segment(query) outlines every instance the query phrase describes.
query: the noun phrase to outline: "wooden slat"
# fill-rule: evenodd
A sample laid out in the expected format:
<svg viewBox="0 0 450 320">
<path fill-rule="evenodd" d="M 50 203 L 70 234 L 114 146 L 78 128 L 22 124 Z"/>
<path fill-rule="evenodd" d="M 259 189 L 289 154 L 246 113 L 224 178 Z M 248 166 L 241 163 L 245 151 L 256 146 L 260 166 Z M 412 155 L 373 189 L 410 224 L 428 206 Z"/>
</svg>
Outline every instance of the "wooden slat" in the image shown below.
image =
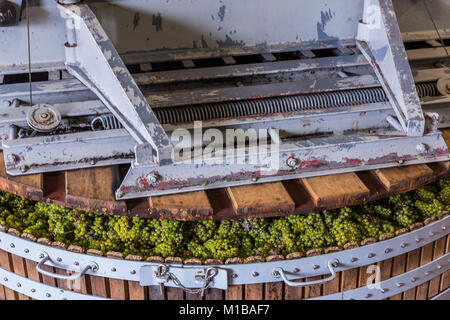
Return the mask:
<svg viewBox="0 0 450 320">
<path fill-rule="evenodd" d="M 261 282 L 257 284 L 249 284 L 244 286 L 244 297 L 242 297 L 246 300 L 262 300 L 264 297 L 264 286 Z M 260 263 L 265 261 L 260 257 L 250 257 L 245 260 L 245 263 Z"/>
<path fill-rule="evenodd" d="M 27 278 L 27 274 L 26 270 L 25 261 L 22 257 L 12 254 L 12 261 L 14 268 L 14 273 L 21 276 L 25 278 Z M 20 300 L 29 300 L 31 299 L 27 296 L 23 294 L 19 293 L 17 293 L 19 301 Z"/>
<path fill-rule="evenodd" d="M 197 191 L 199 192 L 194 192 L 149 198 L 149 202 L 152 213 L 168 214 L 174 216 L 180 216 L 180 217 L 197 215 L 212 215 L 213 209 L 205 191 Z"/>
<path fill-rule="evenodd" d="M 420 266 L 422 266 L 432 261 L 433 255 L 433 251 L 434 243 L 430 243 L 422 247 L 420 257 Z M 428 296 L 429 282 L 426 282 L 421 285 L 417 287 L 416 296 L 416 300 L 427 300 Z"/>
<path fill-rule="evenodd" d="M 343 174 L 333 175 L 328 176 L 308 178 L 301 179 L 301 181 L 312 197 L 313 201 L 316 206 L 320 206 L 332 204 L 336 206 L 342 204 L 344 204 L 352 200 L 357 200 L 365 198 L 369 196 L 369 190 L 355 173 L 347 173 Z"/>
<path fill-rule="evenodd" d="M 280 281 L 278 282 L 274 282 L 266 283 L 265 286 L 265 300 L 282 300 L 283 298 L 283 283 L 284 282 Z M 283 260 L 283 256 L 271 256 L 266 259 L 267 262 L 278 261 Z"/>
<path fill-rule="evenodd" d="M 110 297 L 109 288 L 109 282 L 107 278 L 98 276 L 88 275 L 87 277 L 87 281 L 89 281 L 92 295 L 102 297 L 108 298 Z M 103 253 L 98 250 L 90 249 L 85 252 L 89 255 L 98 256 L 103 256 Z"/>
<path fill-rule="evenodd" d="M 225 300 L 243 300 L 244 298 L 244 287 L 240 285 L 241 286 L 229 286 L 227 290 L 225 292 Z M 224 264 L 240 264 L 244 261 L 238 258 L 234 258 L 236 259 L 227 259 Z"/>
<path fill-rule="evenodd" d="M 127 281 L 118 279 L 109 278 L 110 295 L 112 299 L 123 300 L 127 300 L 128 298 L 128 286 Z M 123 259 L 123 255 L 121 253 L 113 252 L 107 252 L 107 256 L 108 258 L 119 259 Z"/>
<path fill-rule="evenodd" d="M 390 279 L 392 270 L 393 259 L 386 259 L 388 260 L 384 260 L 377 263 L 377 266 L 380 273 L 380 281 L 384 281 Z"/>
<path fill-rule="evenodd" d="M 449 270 L 445 272 L 441 275 L 441 277 L 440 292 L 442 292 L 449 288 L 450 286 L 450 270 Z M 447 237 L 445 253 L 449 253 L 450 251 L 450 235 L 447 236 Z"/>
<path fill-rule="evenodd" d="M 410 190 L 415 188 L 419 185 L 421 185 L 431 179 L 433 175 L 433 170 L 426 165 L 414 165 L 412 166 L 382 169 L 373 171 L 373 172 L 378 178 L 388 191 L 392 192 L 402 190 Z"/>
<path fill-rule="evenodd" d="M 57 286 L 56 279 L 52 277 L 45 275 L 41 275 L 42 283 L 47 284 L 45 285 L 53 286 L 53 287 Z M 38 243 L 49 246 L 51 245 L 51 241 L 45 238 L 41 238 L 37 240 Z M 47 265 L 43 265 L 42 268 L 44 270 L 53 273 L 55 273 L 55 269 L 52 267 Z"/>
<path fill-rule="evenodd" d="M 341 277 L 340 290 L 341 292 L 346 291 L 348 291 L 357 288 L 358 282 L 358 268 L 353 268 L 348 270 L 342 271 Z M 359 246 L 356 242 L 352 242 L 345 245 L 344 248 L 346 250 L 350 250 L 355 248 Z"/>
<path fill-rule="evenodd" d="M 331 294 L 333 294 L 339 292 L 341 275 L 341 271 L 336 274 L 336 278 L 331 281 L 324 283 L 323 286 L 322 294 L 325 296 Z M 337 247 L 331 247 L 333 248 L 328 248 L 325 250 L 325 254 L 329 254 L 341 251 L 341 249 Z"/>
<path fill-rule="evenodd" d="M 7 176 L 3 153 L 4 152 L 0 151 L 0 189 L 20 195 L 37 201 L 42 200 L 43 196 L 43 174 L 35 174 L 23 176 L 19 176 L 15 177 Z"/>
<path fill-rule="evenodd" d="M 420 261 L 420 253 L 421 249 L 420 248 L 412 251 L 407 254 L 406 267 L 406 272 L 418 268 Z M 416 288 L 413 288 L 408 290 L 403 293 L 403 300 L 415 300 L 416 294 Z"/>
<path fill-rule="evenodd" d="M 83 276 L 76 280 L 70 282 L 70 289 L 76 292 L 84 294 L 91 295 L 90 284 L 89 280 L 86 275 L 83 275 Z M 83 248 L 79 247 L 81 246 L 70 245 L 67 249 L 67 251 L 83 254 L 84 252 Z"/>
<path fill-rule="evenodd" d="M 174 287 L 166 287 L 166 290 L 167 300 L 184 300 L 184 293 L 183 289 Z M 181 258 L 173 257 L 169 257 L 164 260 L 168 264 L 182 264 L 182 260 Z"/>
<path fill-rule="evenodd" d="M 0 250 L 0 267 L 8 271 L 14 271 L 12 262 L 12 258 L 10 254 L 6 251 Z M 18 293 L 6 287 L 4 287 L 5 294 L 6 298 L 6 300 L 18 300 Z"/>
<path fill-rule="evenodd" d="M 257 213 L 270 212 L 274 211 L 279 212 L 293 212 L 295 208 L 295 204 L 284 186 L 280 181 L 276 183 L 270 183 L 258 185 L 253 185 L 229 188 L 227 190 L 228 195 L 233 205 L 234 210 L 238 214 Z"/>
<path fill-rule="evenodd" d="M 145 287 L 141 286 L 139 281 L 128 281 L 129 299 L 132 300 L 147 300 L 148 298 L 148 292 Z M 143 259 L 142 257 L 134 255 L 128 255 L 125 260 L 138 261 L 142 261 Z M 137 269 L 136 272 L 138 272 Z"/>
<path fill-rule="evenodd" d="M 439 239 L 434 242 L 433 256 L 433 260 L 435 260 L 442 256 L 445 252 L 446 238 L 444 237 Z M 429 281 L 428 297 L 432 298 L 438 294 L 440 290 L 440 277 L 436 277 Z"/>
<path fill-rule="evenodd" d="M 0 285 L 0 299 L 1 301 L 6 300 L 6 296 L 4 288 L 4 286 Z"/>
<path fill-rule="evenodd" d="M 65 172 L 65 181 L 66 203 L 73 208 L 78 208 L 89 211 L 98 212 L 126 212 L 127 208 L 124 201 L 115 201 L 115 197 L 114 193 L 120 182 L 119 172 L 117 166 L 100 168 L 91 168 Z"/>
<path fill-rule="evenodd" d="M 303 294 L 304 288 L 302 287 L 294 287 L 286 285 L 284 287 L 284 299 L 287 300 L 300 300 L 303 298 Z M 287 261 L 288 260 L 299 259 L 301 258 L 305 255 L 301 253 L 293 253 L 286 256 Z M 298 280 L 294 280 L 294 282 L 302 282 L 305 280 L 301 279 L 296 279 Z"/>
<path fill-rule="evenodd" d="M 322 295 L 322 285 L 314 285 L 310 286 L 306 286 L 304 291 L 304 295 L 305 299 L 317 297 Z M 314 250 L 311 250 L 306 253 L 307 257 L 317 256 L 322 254 L 321 250 L 316 249 L 312 249 Z M 305 278 L 305 282 L 317 281 L 323 278 L 322 276 L 316 276 L 314 277 L 309 277 Z"/>
</svg>

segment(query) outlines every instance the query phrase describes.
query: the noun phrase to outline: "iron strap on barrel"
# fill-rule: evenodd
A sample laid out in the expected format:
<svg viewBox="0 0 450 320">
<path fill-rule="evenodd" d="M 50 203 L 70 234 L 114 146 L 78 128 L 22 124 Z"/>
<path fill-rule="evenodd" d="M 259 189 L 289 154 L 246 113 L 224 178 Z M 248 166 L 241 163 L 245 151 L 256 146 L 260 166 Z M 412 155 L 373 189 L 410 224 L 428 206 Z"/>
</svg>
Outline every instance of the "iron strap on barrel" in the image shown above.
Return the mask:
<svg viewBox="0 0 450 320">
<path fill-rule="evenodd" d="M 180 283 L 187 288 L 202 288 L 205 283 L 205 278 L 199 280 L 198 275 L 207 275 L 208 268 L 213 268 L 218 270 L 208 288 L 224 289 L 232 285 L 279 282 L 281 278 L 273 272 L 282 268 L 288 280 L 292 280 L 324 275 L 330 273 L 328 265 L 336 259 L 340 263 L 332 265 L 334 272 L 338 272 L 372 264 L 404 254 L 428 244 L 448 235 L 450 228 L 450 215 L 443 218 L 426 226 L 391 239 L 349 250 L 298 259 L 248 264 L 224 265 L 196 265 L 166 264 L 179 281 L 165 281 L 163 285 L 171 287 L 180 287 Z M 113 259 L 72 252 L 30 241 L 0 231 L 0 249 L 33 261 L 41 262 L 43 250 L 51 257 L 45 264 L 54 267 L 73 270 L 73 265 L 84 266 L 96 263 L 99 269 L 94 268 L 86 271 L 86 275 L 93 275 L 103 277 L 140 282 L 144 285 L 160 285 L 155 273 L 160 263 Z M 450 266 L 447 264 L 444 268 L 448 270 Z"/>
</svg>

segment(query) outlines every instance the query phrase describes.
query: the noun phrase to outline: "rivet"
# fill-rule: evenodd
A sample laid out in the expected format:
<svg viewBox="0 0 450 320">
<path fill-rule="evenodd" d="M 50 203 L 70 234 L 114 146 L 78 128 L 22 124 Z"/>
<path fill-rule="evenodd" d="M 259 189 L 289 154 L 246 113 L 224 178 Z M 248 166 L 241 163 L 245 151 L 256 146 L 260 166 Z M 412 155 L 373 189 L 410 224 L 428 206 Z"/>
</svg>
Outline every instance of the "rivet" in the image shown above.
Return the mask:
<svg viewBox="0 0 450 320">
<path fill-rule="evenodd" d="M 51 297 L 51 294 L 50 293 L 46 293 L 46 297 Z"/>
<path fill-rule="evenodd" d="M 65 297 L 63 297 L 62 300 L 67 300 L 67 298 Z"/>
<path fill-rule="evenodd" d="M 293 272 L 296 273 L 300 272 L 300 269 L 299 268 L 295 268 L 294 267 Z"/>
<path fill-rule="evenodd" d="M 79 262 L 75 261 L 74 264 L 76 266 L 80 265 L 79 264 Z"/>
<path fill-rule="evenodd" d="M 353 257 L 351 258 L 351 262 L 355 262 L 359 260 L 357 259 L 359 258 Z"/>
<path fill-rule="evenodd" d="M 116 268 L 112 267 L 114 268 L 111 268 L 112 273 L 113 272 L 116 272 Z"/>
<path fill-rule="evenodd" d="M 41 259 L 45 258 L 44 257 L 44 254 L 40 254 L 39 257 Z"/>
<path fill-rule="evenodd" d="M 390 290 L 386 288 L 382 288 L 380 291 L 383 293 L 385 293 Z"/>
<path fill-rule="evenodd" d="M 384 252 L 387 254 L 393 251 L 392 250 L 391 248 L 390 248 L 386 248 Z"/>
<path fill-rule="evenodd" d="M 396 283 L 396 286 L 400 288 L 401 287 L 405 284 L 401 283 Z"/>
<path fill-rule="evenodd" d="M 33 292 L 35 292 L 37 291 L 33 288 L 32 287 L 31 292 L 35 293 Z"/>
<path fill-rule="evenodd" d="M 96 163 L 96 161 L 95 160 L 91 160 L 90 163 L 91 165 L 95 165 Z"/>
<path fill-rule="evenodd" d="M 59 262 L 63 261 L 62 260 L 62 258 L 58 257 L 57 260 Z"/>
<path fill-rule="evenodd" d="M 258 180 L 258 178 L 256 177 L 252 177 L 251 180 L 253 182 L 257 182 Z"/>
<path fill-rule="evenodd" d="M 252 276 L 255 277 L 259 276 L 259 273 L 255 271 L 255 272 L 252 273 Z"/>
<path fill-rule="evenodd" d="M 376 256 L 375 255 L 374 253 L 369 253 L 368 258 L 372 258 Z"/>
<path fill-rule="evenodd" d="M 17 283 L 17 287 L 21 287 L 21 283 Z"/>
<path fill-rule="evenodd" d="M 319 269 L 321 267 L 318 265 L 314 265 L 313 268 L 315 270 Z"/>
<path fill-rule="evenodd" d="M 6 283 L 8 280 L 8 278 L 6 277 L 3 279 Z"/>
<path fill-rule="evenodd" d="M 431 272 L 430 271 L 426 271 L 425 274 L 427 276 L 431 274 Z"/>
<path fill-rule="evenodd" d="M 439 269 L 442 269 L 442 267 L 443 266 L 439 265 L 438 264 L 437 269 L 441 270 Z"/>
<path fill-rule="evenodd" d="M 435 235 L 437 233 L 431 232 L 430 231 L 429 236 L 431 236 L 431 237 Z"/>
<path fill-rule="evenodd" d="M 404 164 L 405 161 L 403 160 L 399 160 L 398 163 L 400 164 Z"/>
<path fill-rule="evenodd" d="M 442 226 L 442 230 L 446 230 L 446 226 Z"/>
<path fill-rule="evenodd" d="M 24 249 L 24 251 L 25 253 L 29 253 L 29 249 Z"/>
<path fill-rule="evenodd" d="M 131 270 L 130 273 L 132 274 L 136 274 L 136 271 L 135 270 Z"/>
<path fill-rule="evenodd" d="M 411 280 L 412 282 L 416 282 L 418 279 L 415 277 L 414 276 Z"/>
<path fill-rule="evenodd" d="M 416 238 L 415 240 L 417 243 L 421 241 L 423 239 L 419 238 Z"/>
<path fill-rule="evenodd" d="M 238 278 L 238 274 L 232 274 L 232 277 L 233 279 Z"/>
<path fill-rule="evenodd" d="M 10 245 L 11 248 L 15 248 L 15 246 L 12 242 Z"/>
<path fill-rule="evenodd" d="M 372 297 L 372 294 L 366 294 L 365 298 L 369 298 Z"/>
<path fill-rule="evenodd" d="M 20 166 L 19 170 L 23 173 L 27 172 L 28 170 L 28 166 L 24 165 L 22 166 Z"/>
<path fill-rule="evenodd" d="M 401 246 L 401 248 L 404 248 L 408 245 L 406 243 L 402 243 Z"/>
</svg>

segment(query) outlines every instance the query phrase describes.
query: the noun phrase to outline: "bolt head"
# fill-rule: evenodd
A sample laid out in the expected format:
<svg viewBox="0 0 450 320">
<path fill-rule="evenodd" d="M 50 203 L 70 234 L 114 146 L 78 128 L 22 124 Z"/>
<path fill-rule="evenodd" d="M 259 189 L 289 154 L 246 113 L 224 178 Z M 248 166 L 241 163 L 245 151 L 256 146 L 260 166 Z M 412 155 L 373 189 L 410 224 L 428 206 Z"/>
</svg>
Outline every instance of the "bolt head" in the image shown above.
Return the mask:
<svg viewBox="0 0 450 320">
<path fill-rule="evenodd" d="M 28 166 L 24 165 L 20 167 L 19 170 L 23 173 L 27 172 L 28 170 Z"/>
<path fill-rule="evenodd" d="M 416 150 L 421 153 L 423 153 L 427 151 L 428 149 L 428 145 L 424 144 L 425 143 L 421 143 L 416 145 Z"/>
<path fill-rule="evenodd" d="M 255 271 L 255 272 L 252 273 L 252 276 L 255 277 L 259 276 L 259 273 Z"/>
<path fill-rule="evenodd" d="M 19 157 L 17 155 L 13 154 L 8 154 L 7 156 L 7 160 L 10 162 L 14 163 L 18 161 L 19 161 Z"/>
<path fill-rule="evenodd" d="M 287 160 L 287 164 L 290 168 L 294 168 L 299 164 L 299 160 L 295 158 L 291 157 L 288 159 Z"/>
<path fill-rule="evenodd" d="M 293 272 L 296 273 L 300 272 L 300 269 L 298 268 L 294 268 Z"/>
</svg>

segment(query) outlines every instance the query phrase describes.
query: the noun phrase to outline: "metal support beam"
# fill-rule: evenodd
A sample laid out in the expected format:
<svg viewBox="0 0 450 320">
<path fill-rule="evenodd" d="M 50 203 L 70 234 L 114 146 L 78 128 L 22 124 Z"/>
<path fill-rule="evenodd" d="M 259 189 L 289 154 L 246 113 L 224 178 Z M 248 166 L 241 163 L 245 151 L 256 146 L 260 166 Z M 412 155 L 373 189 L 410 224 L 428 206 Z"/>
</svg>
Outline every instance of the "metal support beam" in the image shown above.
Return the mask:
<svg viewBox="0 0 450 320">
<path fill-rule="evenodd" d="M 143 144 L 150 144 L 155 153 L 155 162 L 163 164 L 171 162 L 171 154 L 172 148 L 169 139 L 125 65 L 94 14 L 86 4 L 62 6 L 58 5 L 62 14 L 66 19 L 67 34 L 66 53 L 66 66 L 68 70 L 99 97 L 102 101 L 119 120 L 137 142 Z"/>
</svg>

